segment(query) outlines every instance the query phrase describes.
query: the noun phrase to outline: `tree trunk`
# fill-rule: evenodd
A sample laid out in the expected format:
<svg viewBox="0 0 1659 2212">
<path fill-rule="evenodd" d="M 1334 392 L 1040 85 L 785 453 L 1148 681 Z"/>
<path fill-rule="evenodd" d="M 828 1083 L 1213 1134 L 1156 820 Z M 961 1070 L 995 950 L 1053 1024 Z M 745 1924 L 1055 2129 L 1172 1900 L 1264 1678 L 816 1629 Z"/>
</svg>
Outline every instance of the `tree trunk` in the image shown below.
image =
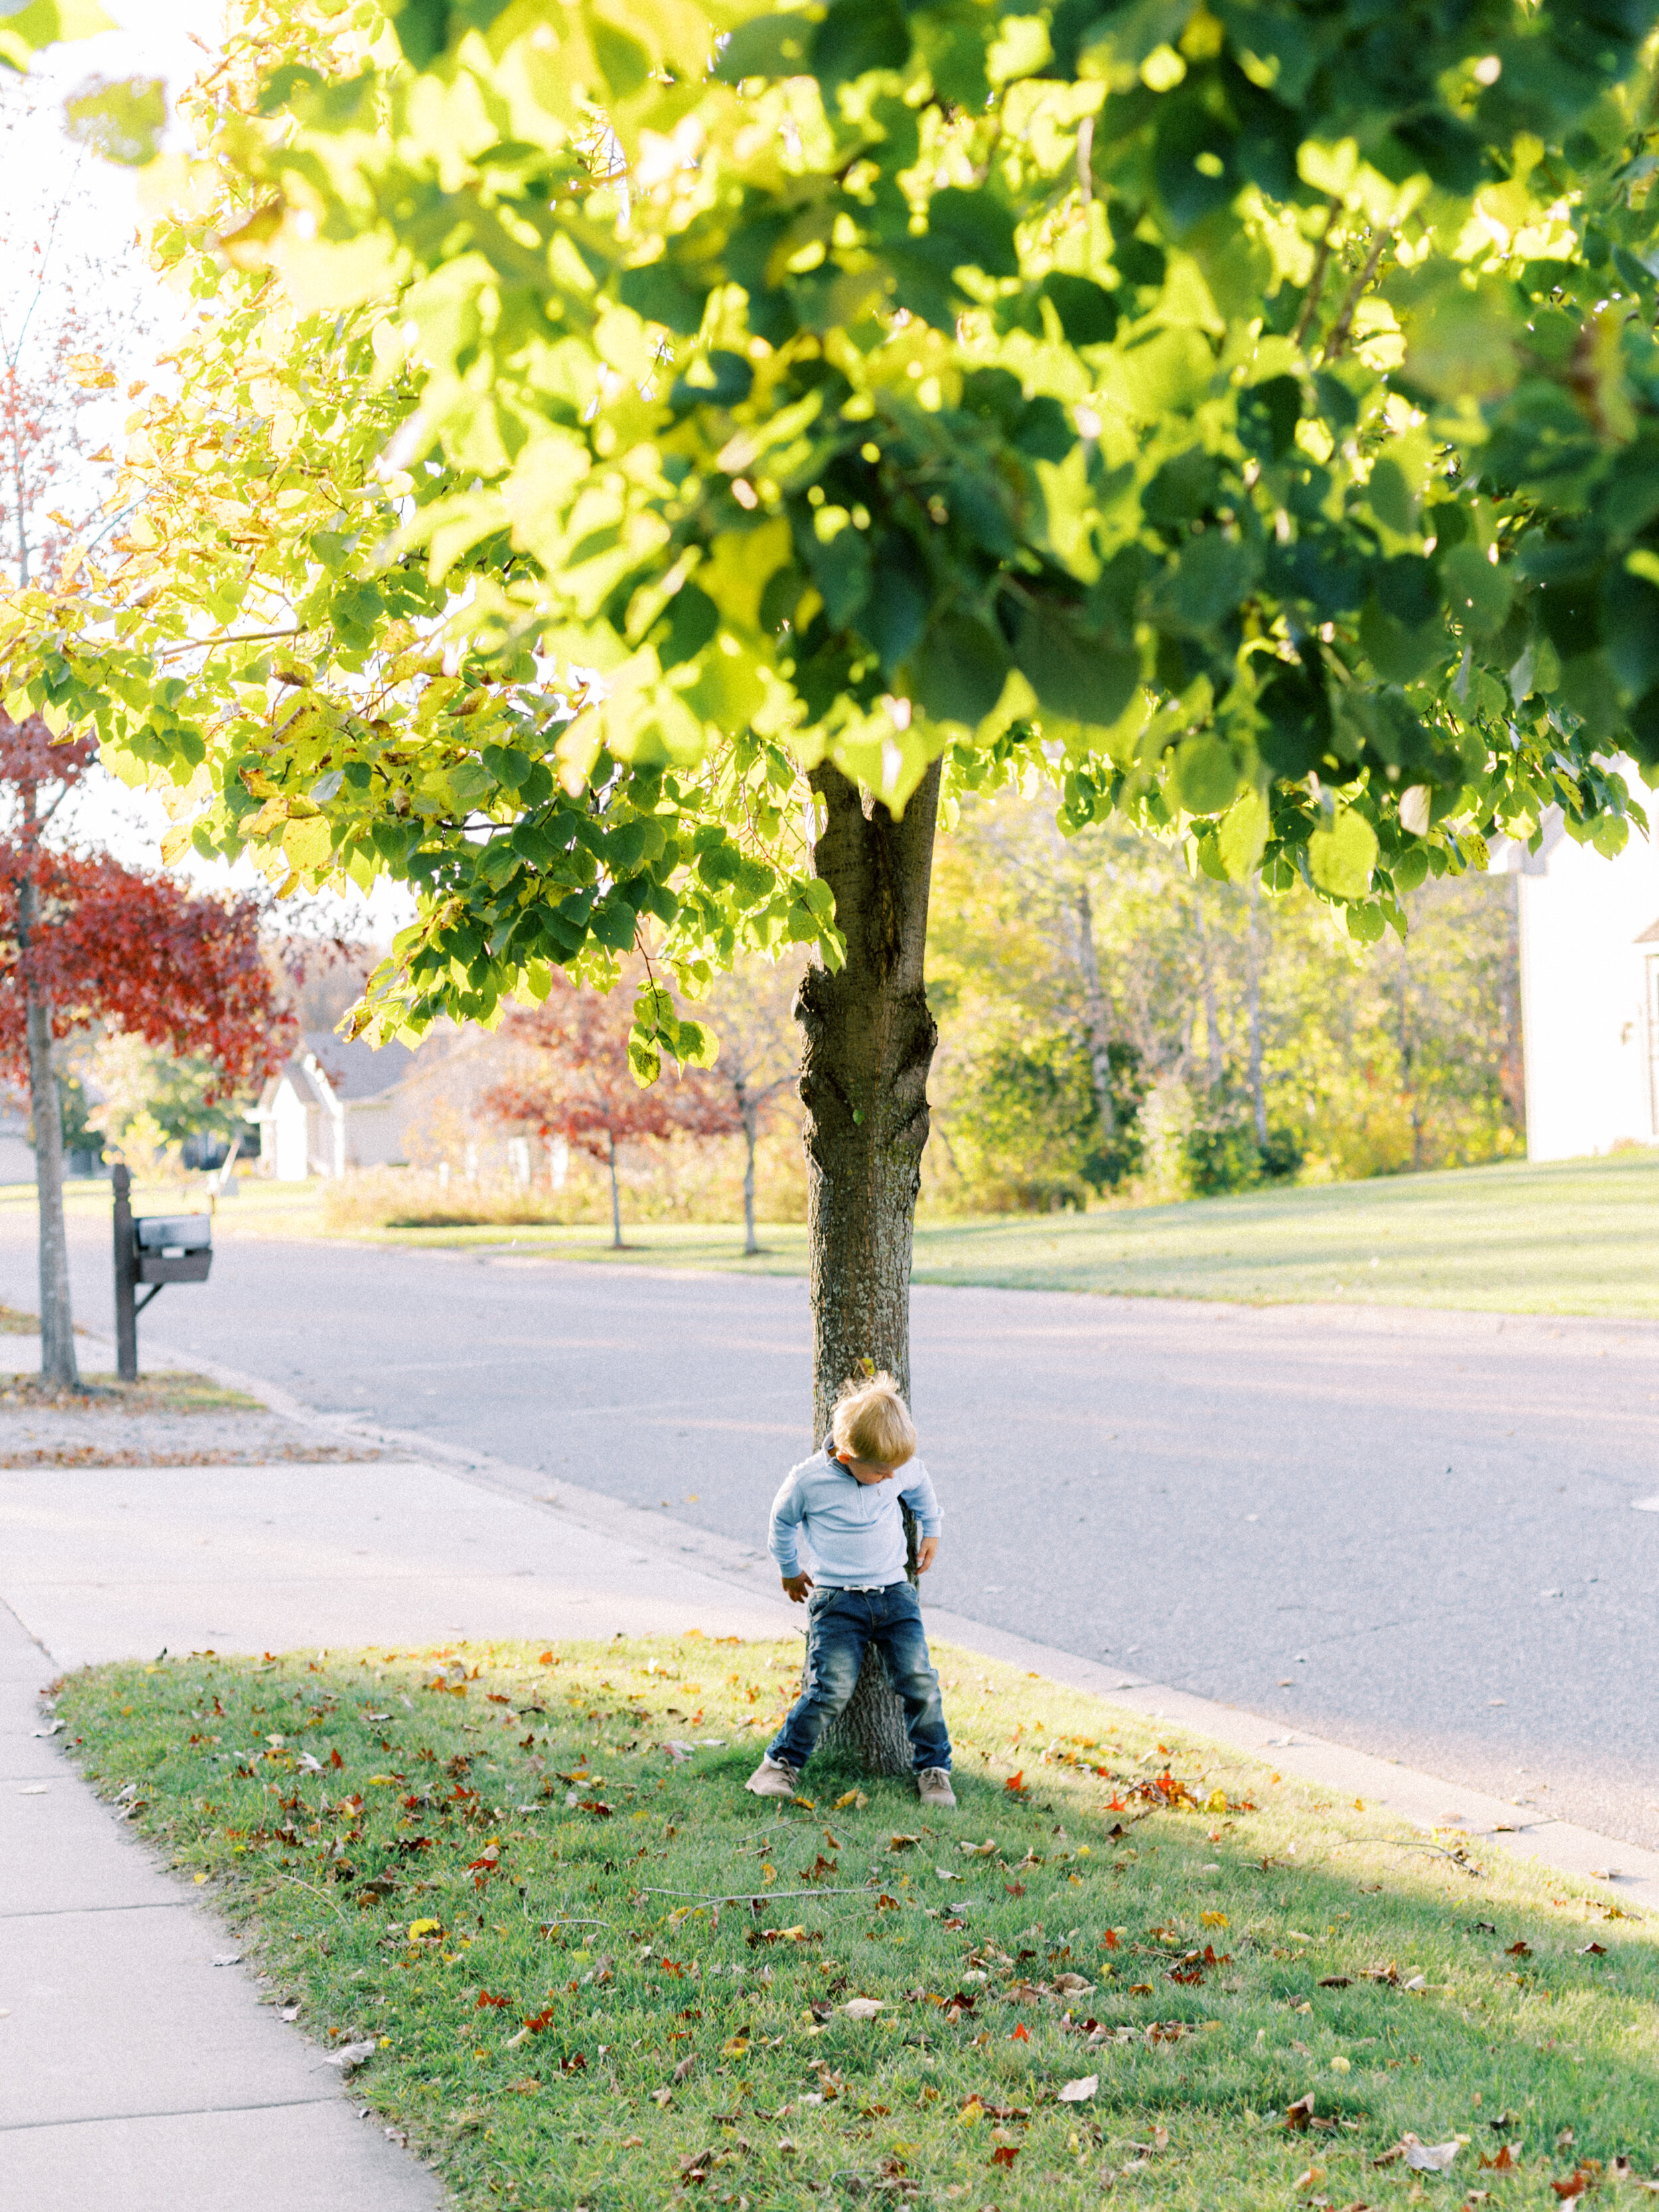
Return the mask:
<svg viewBox="0 0 1659 2212">
<path fill-rule="evenodd" d="M 890 1370 L 909 1398 L 909 1292 L 914 1215 L 929 1124 L 926 1085 L 938 1035 L 924 994 L 924 951 L 940 769 L 932 768 L 898 820 L 825 763 L 811 778 L 825 817 L 812 848 L 814 872 L 835 890 L 836 922 L 847 942 L 846 964 L 837 974 L 816 963 L 805 971 L 794 1009 L 804 1032 L 799 1087 L 808 1171 L 811 1294 L 814 1333 L 814 1437 L 826 1437 L 835 1400 L 844 1382 L 873 1369 Z M 912 1763 L 902 1709 L 873 1651 L 867 1652 L 853 1700 L 823 1739 L 823 1749 L 859 1759 L 871 1772 L 909 1773 Z M 915 1530 L 907 1512 L 908 1571 L 915 1580 Z"/>
<path fill-rule="evenodd" d="M 1256 878 L 1250 877 L 1247 896 L 1247 965 L 1249 1033 L 1249 1079 L 1258 1145 L 1265 1149 L 1268 1139 L 1263 1076 L 1258 910 L 1260 895 Z"/>
<path fill-rule="evenodd" d="M 1109 1012 L 1102 982 L 1093 924 L 1091 899 L 1086 883 L 1079 884 L 1073 906 L 1079 961 L 1084 981 L 1085 1009 L 1093 1088 L 1103 1136 L 1109 1141 L 1115 1133 L 1115 1123 L 1111 1083 Z"/>
<path fill-rule="evenodd" d="M 1399 946 L 1397 988 L 1398 1047 L 1402 1084 L 1409 1109 L 1412 1145 L 1412 1169 L 1419 1171 L 1422 1166 L 1422 1128 L 1419 1103 L 1414 1076 L 1414 1053 L 1410 1024 L 1408 962 L 1406 945 L 1402 941 Z"/>
<path fill-rule="evenodd" d="M 758 1113 L 755 1104 L 744 1095 L 739 1102 L 746 1152 L 744 1186 L 744 1205 L 745 1233 L 744 1256 L 757 1255 L 760 1250 L 756 1232 L 755 1206 L 756 1158 Z"/>
<path fill-rule="evenodd" d="M 1206 1088 L 1212 1094 L 1221 1087 L 1225 1075 L 1218 1018 L 1217 1000 L 1211 941 L 1201 889 L 1195 896 L 1195 908 L 1200 951 L 1202 993 L 1206 1035 Z"/>
<path fill-rule="evenodd" d="M 64 1211 L 62 1106 L 55 1070 L 50 1000 L 44 992 L 30 985 L 27 999 L 26 1024 L 37 1174 L 39 1273 L 42 1379 L 64 1388 L 80 1387 L 74 1339 Z M 26 878 L 19 889 L 20 934 L 26 951 L 38 925 L 38 895 L 34 883 Z"/>
<path fill-rule="evenodd" d="M 613 1232 L 613 1249 L 619 1250 L 623 1249 L 620 1218 L 616 1141 L 613 1135 L 609 1140 L 609 1170 Z"/>
</svg>

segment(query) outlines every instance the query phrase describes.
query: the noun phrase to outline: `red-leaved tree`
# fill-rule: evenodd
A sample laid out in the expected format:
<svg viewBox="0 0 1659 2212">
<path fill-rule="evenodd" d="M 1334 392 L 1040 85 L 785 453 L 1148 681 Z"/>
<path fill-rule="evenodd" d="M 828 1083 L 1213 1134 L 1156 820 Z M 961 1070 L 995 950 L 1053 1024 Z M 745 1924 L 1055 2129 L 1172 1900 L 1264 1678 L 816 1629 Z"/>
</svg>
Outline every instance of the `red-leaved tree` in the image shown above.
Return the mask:
<svg viewBox="0 0 1659 2212">
<path fill-rule="evenodd" d="M 504 1036 L 534 1050 L 535 1059 L 520 1074 L 495 1087 L 483 1099 L 484 1109 L 498 1121 L 562 1139 L 609 1167 L 614 1249 L 623 1249 L 617 1161 L 619 1146 L 630 1142 L 666 1139 L 678 1133 L 708 1139 L 734 1133 L 743 1126 L 733 1100 L 695 1069 L 642 1089 L 628 1064 L 632 993 L 620 988 L 604 994 L 569 985 L 560 979 L 540 1006 L 514 1011 L 503 1025 Z"/>
<path fill-rule="evenodd" d="M 142 1036 L 151 1045 L 211 1059 L 228 1093 L 246 1088 L 280 1066 L 291 1045 L 291 1024 L 280 1010 L 261 945 L 255 902 L 191 893 L 171 878 L 125 866 L 108 855 L 75 849 L 53 835 L 65 802 L 93 763 L 94 749 L 84 740 L 56 741 L 38 717 L 21 724 L 0 716 L 0 1079 L 28 1088 L 33 1118 L 38 1191 L 42 1377 L 67 1388 L 77 1387 L 63 1205 L 63 1128 L 54 1047 L 71 1032 L 95 1026 Z"/>
</svg>

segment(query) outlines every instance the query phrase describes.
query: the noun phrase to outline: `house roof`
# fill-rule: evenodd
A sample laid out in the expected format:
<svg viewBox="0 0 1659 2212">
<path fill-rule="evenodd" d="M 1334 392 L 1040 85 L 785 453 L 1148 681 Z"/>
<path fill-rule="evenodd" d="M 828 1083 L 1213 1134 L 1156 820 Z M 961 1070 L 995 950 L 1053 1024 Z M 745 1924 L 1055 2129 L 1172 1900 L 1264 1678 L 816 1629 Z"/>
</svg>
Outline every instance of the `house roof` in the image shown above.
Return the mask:
<svg viewBox="0 0 1659 2212">
<path fill-rule="evenodd" d="M 336 1097 L 344 1101 L 362 1101 L 379 1097 L 395 1087 L 409 1072 L 416 1055 L 411 1048 L 394 1042 L 374 1048 L 363 1040 L 346 1041 L 331 1031 L 305 1032 L 304 1048 L 314 1056 Z"/>
<path fill-rule="evenodd" d="M 1632 941 L 1638 945 L 1659 943 L 1659 920 L 1656 921 Z"/>
</svg>

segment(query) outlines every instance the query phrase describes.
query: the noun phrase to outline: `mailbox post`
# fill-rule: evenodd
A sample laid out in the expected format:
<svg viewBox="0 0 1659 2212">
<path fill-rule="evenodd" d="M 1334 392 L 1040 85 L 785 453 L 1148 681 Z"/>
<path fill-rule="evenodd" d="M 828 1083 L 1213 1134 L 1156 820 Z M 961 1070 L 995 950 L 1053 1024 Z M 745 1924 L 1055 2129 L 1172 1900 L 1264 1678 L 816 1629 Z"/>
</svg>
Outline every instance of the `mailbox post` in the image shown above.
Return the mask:
<svg viewBox="0 0 1659 2212">
<path fill-rule="evenodd" d="M 117 1370 L 120 1381 L 137 1381 L 136 1317 L 168 1283 L 205 1281 L 211 1262 L 211 1214 L 172 1217 L 135 1218 L 131 1212 L 131 1176 L 126 1166 L 117 1165 L 112 1175 Z M 137 1295 L 140 1285 L 149 1286 L 143 1298 Z"/>
</svg>

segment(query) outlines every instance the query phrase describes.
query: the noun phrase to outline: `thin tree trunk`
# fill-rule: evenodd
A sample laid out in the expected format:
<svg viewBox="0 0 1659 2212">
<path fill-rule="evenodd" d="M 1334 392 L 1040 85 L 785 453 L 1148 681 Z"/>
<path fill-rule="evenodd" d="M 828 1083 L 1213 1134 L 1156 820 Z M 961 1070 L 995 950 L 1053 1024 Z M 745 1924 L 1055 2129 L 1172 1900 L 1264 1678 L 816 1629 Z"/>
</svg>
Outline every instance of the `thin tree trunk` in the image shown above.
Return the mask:
<svg viewBox="0 0 1659 2212">
<path fill-rule="evenodd" d="M 1265 1148 L 1268 1139 L 1262 1061 L 1260 945 L 1258 930 L 1259 888 L 1255 877 L 1250 877 L 1247 895 L 1247 969 L 1249 1079 L 1258 1145 Z"/>
<path fill-rule="evenodd" d="M 758 1109 L 744 1092 L 740 1097 L 739 1105 L 746 1151 L 744 1185 L 744 1201 L 745 1235 L 744 1254 L 747 1257 L 757 1255 L 760 1249 L 757 1237 L 755 1216 L 756 1153 L 757 1136 Z"/>
<path fill-rule="evenodd" d="M 1194 900 L 1200 951 L 1202 992 L 1206 1034 L 1206 1087 L 1212 1093 L 1219 1089 L 1224 1080 L 1224 1070 L 1218 1026 L 1212 946 L 1201 890 Z"/>
<path fill-rule="evenodd" d="M 1085 1012 L 1093 1088 L 1103 1136 L 1109 1140 L 1115 1132 L 1109 1051 L 1109 1015 L 1102 981 L 1094 929 L 1091 894 L 1085 882 L 1079 885 L 1073 905 L 1079 962 L 1084 982 Z"/>
<path fill-rule="evenodd" d="M 42 1380 L 72 1389 L 79 1387 L 79 1377 L 74 1340 L 64 1210 L 62 1106 L 55 1069 L 50 1000 L 31 983 L 27 990 L 26 1019 L 37 1176 L 39 1231 L 39 1274 Z M 38 893 L 33 882 L 26 878 L 19 890 L 20 936 L 26 951 L 39 925 Z"/>
<path fill-rule="evenodd" d="M 613 1249 L 623 1249 L 617 1162 L 617 1148 L 615 1137 L 609 1138 L 609 1168 L 613 1233 Z"/>
<path fill-rule="evenodd" d="M 1418 1171 L 1422 1166 L 1422 1130 L 1419 1099 L 1414 1079 L 1413 1042 L 1410 1031 L 1407 953 L 1403 941 L 1399 947 L 1397 994 L 1398 1045 L 1402 1081 L 1409 1109 L 1412 1137 L 1412 1168 Z"/>
<path fill-rule="evenodd" d="M 835 891 L 836 922 L 847 942 L 846 966 L 836 974 L 815 962 L 806 971 L 795 1002 L 804 1040 L 799 1086 L 808 1170 L 811 1303 L 814 1333 L 814 1437 L 823 1440 L 842 1384 L 872 1369 L 891 1371 L 908 1399 L 910 1390 L 908 1316 L 914 1215 L 929 1121 L 926 1085 L 938 1035 L 924 993 L 924 952 L 940 770 L 933 767 L 897 821 L 879 801 L 864 804 L 856 787 L 826 763 L 811 779 L 826 818 L 813 847 L 814 873 Z M 872 1772 L 909 1773 L 912 1761 L 901 1706 L 872 1651 L 867 1653 L 853 1700 L 823 1739 L 825 1750 L 854 1755 Z M 915 1529 L 906 1514 L 910 1576 L 915 1580 Z"/>
</svg>

